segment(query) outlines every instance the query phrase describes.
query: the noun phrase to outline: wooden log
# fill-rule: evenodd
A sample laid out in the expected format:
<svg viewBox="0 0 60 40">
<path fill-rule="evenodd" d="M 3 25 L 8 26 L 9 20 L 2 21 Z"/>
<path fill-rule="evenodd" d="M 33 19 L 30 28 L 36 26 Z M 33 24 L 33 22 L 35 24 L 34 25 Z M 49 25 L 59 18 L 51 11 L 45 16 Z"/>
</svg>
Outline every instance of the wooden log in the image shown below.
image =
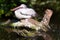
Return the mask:
<svg viewBox="0 0 60 40">
<path fill-rule="evenodd" d="M 25 36 L 30 37 L 41 36 L 46 40 L 52 40 L 51 36 L 50 36 L 46 33 L 44 33 L 47 31 L 48 31 L 47 25 L 48 27 L 49 23 L 49 22 L 53 12 L 51 11 L 53 10 L 47 9 L 45 12 L 45 14 L 42 20 L 40 21 L 42 22 L 39 22 L 33 19 L 28 19 L 28 22 L 27 22 L 24 20 L 20 21 L 16 23 L 15 22 L 13 26 L 16 26 L 21 28 L 21 26 L 24 26 L 25 27 L 24 29 L 21 29 L 23 30 L 19 29 L 4 29 L 7 30 L 9 32 L 15 32 L 19 35 L 22 34 L 20 35 L 27 37 Z M 33 29 L 35 29 L 35 31 L 29 31 L 26 29 L 27 27 Z M 40 29 L 44 31 L 44 32 L 38 31 L 39 29 L 40 31 Z"/>
</svg>

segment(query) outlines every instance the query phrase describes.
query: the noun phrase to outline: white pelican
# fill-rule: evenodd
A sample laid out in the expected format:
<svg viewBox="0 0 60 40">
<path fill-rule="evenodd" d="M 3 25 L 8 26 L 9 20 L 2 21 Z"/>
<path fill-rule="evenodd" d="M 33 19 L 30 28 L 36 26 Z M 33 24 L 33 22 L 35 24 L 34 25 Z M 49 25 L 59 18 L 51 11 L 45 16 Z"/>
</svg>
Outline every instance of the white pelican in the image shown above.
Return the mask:
<svg viewBox="0 0 60 40">
<path fill-rule="evenodd" d="M 15 16 L 19 19 L 24 19 L 22 18 L 26 19 L 31 18 L 36 16 L 36 13 L 34 9 L 30 8 L 28 8 L 25 4 L 21 4 L 21 5 L 11 10 L 15 12 Z"/>
</svg>

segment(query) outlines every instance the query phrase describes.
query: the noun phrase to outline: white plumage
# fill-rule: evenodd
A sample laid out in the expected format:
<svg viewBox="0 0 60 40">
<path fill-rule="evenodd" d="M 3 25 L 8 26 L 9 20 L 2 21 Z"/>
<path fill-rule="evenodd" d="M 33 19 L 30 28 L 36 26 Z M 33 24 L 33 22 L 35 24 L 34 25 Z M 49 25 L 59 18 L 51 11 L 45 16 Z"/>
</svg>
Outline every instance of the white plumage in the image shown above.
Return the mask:
<svg viewBox="0 0 60 40">
<path fill-rule="evenodd" d="M 16 10 L 15 11 L 15 16 L 19 19 L 23 18 L 27 19 L 30 18 L 35 17 L 36 13 L 32 8 L 27 8 L 27 6 L 23 4 L 22 4 L 18 7 L 22 7 L 20 9 Z"/>
</svg>

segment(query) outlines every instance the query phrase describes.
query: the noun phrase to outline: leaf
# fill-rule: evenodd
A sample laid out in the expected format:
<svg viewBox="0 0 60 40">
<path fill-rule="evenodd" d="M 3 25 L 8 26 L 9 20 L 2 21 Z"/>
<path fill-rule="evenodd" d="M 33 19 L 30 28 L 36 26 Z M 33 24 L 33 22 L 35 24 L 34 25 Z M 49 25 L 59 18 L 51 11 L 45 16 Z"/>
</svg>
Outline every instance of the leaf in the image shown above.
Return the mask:
<svg viewBox="0 0 60 40">
<path fill-rule="evenodd" d="M 21 2 L 27 2 L 27 0 L 21 0 Z"/>
</svg>

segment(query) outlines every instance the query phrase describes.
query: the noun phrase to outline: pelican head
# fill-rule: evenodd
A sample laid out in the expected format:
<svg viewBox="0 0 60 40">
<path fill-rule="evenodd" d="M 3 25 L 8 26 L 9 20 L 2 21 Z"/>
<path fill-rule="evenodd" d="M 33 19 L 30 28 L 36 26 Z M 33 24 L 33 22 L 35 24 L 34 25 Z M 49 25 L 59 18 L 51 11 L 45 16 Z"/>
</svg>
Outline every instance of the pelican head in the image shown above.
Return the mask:
<svg viewBox="0 0 60 40">
<path fill-rule="evenodd" d="M 21 4 L 20 7 L 22 8 L 26 8 L 28 7 L 24 4 Z"/>
</svg>

